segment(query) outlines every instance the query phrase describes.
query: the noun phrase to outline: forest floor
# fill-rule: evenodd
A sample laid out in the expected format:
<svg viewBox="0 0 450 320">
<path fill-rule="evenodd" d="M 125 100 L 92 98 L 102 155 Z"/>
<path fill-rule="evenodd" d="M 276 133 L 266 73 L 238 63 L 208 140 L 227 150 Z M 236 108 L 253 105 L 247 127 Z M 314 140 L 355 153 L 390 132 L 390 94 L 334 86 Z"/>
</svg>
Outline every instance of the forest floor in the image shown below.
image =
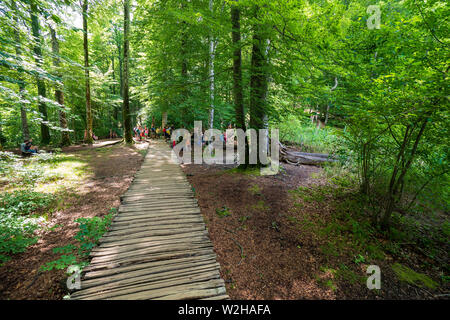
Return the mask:
<svg viewBox="0 0 450 320">
<path fill-rule="evenodd" d="M 428 220 L 423 218 L 420 226 L 413 225 L 410 229 L 397 224 L 389 238 L 382 236 L 371 228 L 356 189 L 356 184 L 344 173 L 317 166 L 295 166 L 284 164 L 279 174 L 272 176 L 261 176 L 258 171 L 239 171 L 227 165 L 193 165 L 181 165 L 195 192 L 221 267 L 221 276 L 226 281 L 227 293 L 231 299 L 425 299 L 448 298 L 449 289 L 448 264 L 448 235 L 440 232 L 442 223 L 434 223 L 437 228 L 422 225 Z M 43 159 L 34 165 L 46 172 L 46 178 L 42 181 L 28 176 L 34 171 L 26 171 L 19 184 L 26 183 L 25 177 L 34 181 L 30 187 L 36 192 L 53 194 L 57 200 L 47 212 L 45 226 L 37 231 L 40 240 L 22 253 L 16 254 L 0 268 L 0 299 L 61 299 L 67 293 L 65 270 L 40 272 L 41 266 L 58 258 L 52 249 L 75 243 L 74 237 L 78 230 L 78 224 L 73 221 L 81 217 L 103 217 L 120 204 L 120 195 L 124 193 L 142 162 L 148 143 L 137 143 L 131 147 L 120 144 L 98 148 L 78 146 L 67 148 L 49 164 Z M 369 290 L 366 285 L 368 265 L 378 265 L 381 270 L 381 290 Z M 0 191 L 10 191 L 17 187 L 13 182 L 0 179 Z"/>
<path fill-rule="evenodd" d="M 443 255 L 444 266 L 436 267 L 436 262 L 429 257 L 413 250 L 415 246 L 390 241 L 373 233 L 369 227 L 360 208 L 354 184 L 338 176 L 331 179 L 320 166 L 297 166 L 282 164 L 284 168 L 277 176 L 259 176 L 258 171 L 242 172 L 225 165 L 199 165 L 191 164 L 182 166 L 194 189 L 221 267 L 221 275 L 226 283 L 227 292 L 231 299 L 427 299 L 446 298 L 449 291 L 448 279 L 441 275 L 447 259 Z M 380 290 L 368 290 L 366 283 L 368 276 L 366 272 L 369 265 L 379 265 L 382 284 Z M 393 245 L 397 250 L 389 250 Z"/>
<path fill-rule="evenodd" d="M 74 237 L 78 230 L 78 224 L 73 220 L 82 217 L 104 216 L 110 212 L 111 208 L 117 208 L 120 203 L 120 195 L 124 193 L 130 184 L 133 176 L 142 163 L 144 154 L 148 144 L 141 142 L 130 147 L 123 144 L 118 144 L 99 148 L 83 146 L 74 146 L 63 149 L 61 161 L 55 168 L 68 167 L 74 161 L 81 166 L 77 168 L 71 168 L 71 173 L 78 172 L 75 176 L 71 175 L 55 182 L 60 186 L 64 184 L 63 192 L 58 193 L 58 205 L 49 214 L 44 228 L 38 229 L 37 234 L 39 238 L 37 243 L 27 248 L 25 252 L 16 254 L 0 268 L 0 299 L 43 299 L 47 300 L 60 299 L 67 293 L 65 270 L 56 270 L 41 272 L 39 267 L 59 257 L 52 252 L 53 248 L 61 247 L 75 242 Z M 51 183 L 47 183 L 43 189 L 52 188 Z"/>
</svg>

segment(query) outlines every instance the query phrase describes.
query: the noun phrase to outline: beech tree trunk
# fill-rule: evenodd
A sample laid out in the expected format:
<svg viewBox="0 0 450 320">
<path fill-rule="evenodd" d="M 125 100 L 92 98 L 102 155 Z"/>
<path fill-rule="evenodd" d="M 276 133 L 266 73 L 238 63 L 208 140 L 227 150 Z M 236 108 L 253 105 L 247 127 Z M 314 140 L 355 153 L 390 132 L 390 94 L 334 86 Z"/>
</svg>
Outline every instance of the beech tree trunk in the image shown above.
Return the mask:
<svg viewBox="0 0 450 320">
<path fill-rule="evenodd" d="M 242 74 L 242 65 L 241 42 L 240 19 L 240 11 L 238 7 L 234 4 L 232 4 L 231 11 L 232 32 L 233 52 L 233 95 L 235 108 L 236 120 L 236 128 L 242 129 L 246 131 L 244 106 L 243 97 Z"/>
<path fill-rule="evenodd" d="M 89 65 L 88 42 L 88 31 L 87 20 L 88 4 L 88 0 L 84 0 L 82 7 L 83 11 L 83 33 L 84 55 L 85 77 L 85 85 L 86 107 L 86 133 L 87 133 L 85 142 L 89 144 L 93 144 L 93 123 L 91 105 L 90 87 L 89 74 Z"/>
<path fill-rule="evenodd" d="M 242 62 L 241 41 L 240 18 L 240 11 L 237 5 L 237 1 L 231 4 L 232 41 L 233 45 L 233 97 L 235 109 L 236 129 L 241 129 L 246 131 L 245 116 L 242 79 Z M 247 167 L 249 159 L 249 145 L 247 135 L 245 138 L 245 161 L 240 163 L 240 167 L 245 168 Z"/>
<path fill-rule="evenodd" d="M 64 94 L 59 85 L 57 85 L 55 89 L 55 100 L 61 105 L 61 109 L 59 112 L 60 125 L 62 129 L 67 129 L 67 122 L 66 113 L 64 109 Z M 55 30 L 49 25 L 51 35 L 52 47 L 52 52 L 54 56 L 53 59 L 53 64 L 57 70 L 57 74 L 60 78 L 62 73 L 58 70 L 60 66 L 59 47 L 59 43 L 56 34 Z M 61 131 L 61 146 L 67 146 L 71 144 L 70 140 L 69 131 Z"/>
<path fill-rule="evenodd" d="M 261 166 L 262 164 L 258 150 L 259 150 L 259 134 L 258 129 L 264 129 L 264 119 L 266 107 L 266 99 L 268 84 L 267 71 L 266 48 L 267 39 L 265 38 L 263 25 L 257 23 L 254 25 L 253 42 L 251 59 L 250 94 L 250 128 L 257 130 L 257 137 L 255 142 L 251 144 L 256 147 L 256 153 L 258 154 L 256 166 Z M 257 18 L 258 12 L 258 8 L 256 8 L 255 15 Z"/>
<path fill-rule="evenodd" d="M 214 118 L 214 98 L 215 82 L 214 75 L 215 77 L 214 70 L 215 48 L 215 44 L 213 34 L 210 34 L 209 49 L 209 69 L 210 91 L 210 107 L 209 124 L 209 128 L 211 129 L 213 128 Z M 213 0 L 209 0 L 209 9 L 212 15 L 213 11 Z"/>
<path fill-rule="evenodd" d="M 130 16 L 130 0 L 124 0 L 124 47 L 123 70 L 123 111 L 124 131 L 124 135 L 126 143 L 133 143 L 132 135 L 130 114 L 129 93 L 129 38 Z"/>
<path fill-rule="evenodd" d="M 12 0 L 11 3 L 12 7 L 14 10 L 14 19 L 15 23 L 14 34 L 16 45 L 16 55 L 20 60 L 22 51 L 21 46 L 20 36 L 18 28 L 19 22 L 18 18 L 17 5 L 15 0 Z M 29 129 L 26 111 L 25 107 L 22 105 L 20 106 L 21 116 L 22 136 L 24 140 L 28 140 L 30 138 Z M 18 79 L 19 81 L 19 94 L 22 98 L 23 92 L 25 88 L 25 84 L 22 77 Z"/>
<path fill-rule="evenodd" d="M 37 85 L 37 89 L 39 97 L 39 111 L 42 116 L 42 121 L 40 125 L 41 131 L 41 144 L 45 145 L 49 144 L 50 140 L 50 135 L 49 128 L 46 123 L 48 120 L 48 116 L 46 103 L 42 101 L 41 97 L 46 98 L 46 90 L 44 80 L 38 76 L 36 77 Z M 33 51 L 35 58 L 36 64 L 38 68 L 42 68 L 43 61 L 42 54 L 40 34 L 40 28 L 38 16 L 38 10 L 36 2 L 32 1 L 30 4 L 32 33 L 34 42 Z"/>
</svg>

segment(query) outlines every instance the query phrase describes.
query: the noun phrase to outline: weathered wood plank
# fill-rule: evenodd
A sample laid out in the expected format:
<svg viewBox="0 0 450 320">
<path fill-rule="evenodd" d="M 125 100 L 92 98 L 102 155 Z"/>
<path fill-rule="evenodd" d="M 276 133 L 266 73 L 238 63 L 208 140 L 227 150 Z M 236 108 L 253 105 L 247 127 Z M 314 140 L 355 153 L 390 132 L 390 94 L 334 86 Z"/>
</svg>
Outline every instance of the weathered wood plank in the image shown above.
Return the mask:
<svg viewBox="0 0 450 320">
<path fill-rule="evenodd" d="M 144 256 L 137 256 L 131 257 L 118 261 L 94 264 L 91 264 L 83 269 L 84 272 L 88 272 L 90 271 L 110 269 L 128 266 L 132 264 L 141 263 L 152 262 L 166 260 L 177 259 L 186 257 L 190 257 L 208 255 L 214 254 L 214 251 L 210 248 L 205 249 L 192 249 L 188 251 L 184 250 L 169 252 L 153 254 L 149 254 Z"/>
<path fill-rule="evenodd" d="M 167 266 L 181 264 L 192 262 L 215 261 L 217 256 L 214 253 L 209 255 L 205 255 L 190 257 L 186 257 L 167 260 L 163 260 L 150 262 L 146 263 L 138 263 L 123 267 L 119 267 L 112 269 L 107 269 L 87 272 L 84 276 L 83 280 L 105 277 L 109 277 L 118 274 L 124 274 L 131 271 L 142 270 L 142 269 Z"/>
</svg>

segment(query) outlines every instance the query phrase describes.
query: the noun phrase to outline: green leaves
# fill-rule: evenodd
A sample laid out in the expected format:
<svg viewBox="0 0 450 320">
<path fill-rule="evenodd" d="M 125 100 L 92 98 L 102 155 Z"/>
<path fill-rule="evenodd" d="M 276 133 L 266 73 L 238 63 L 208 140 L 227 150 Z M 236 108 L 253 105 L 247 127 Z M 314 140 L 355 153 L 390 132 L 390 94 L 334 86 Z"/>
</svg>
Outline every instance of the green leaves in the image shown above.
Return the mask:
<svg viewBox="0 0 450 320">
<path fill-rule="evenodd" d="M 86 259 L 89 255 L 90 251 L 98 244 L 98 241 L 107 230 L 111 223 L 113 218 L 113 212 L 101 218 L 100 217 L 84 218 L 79 218 L 75 220 L 79 225 L 79 230 L 74 239 L 78 241 L 78 245 L 70 244 L 63 247 L 54 248 L 53 253 L 58 254 L 62 254 L 59 259 L 47 263 L 39 268 L 43 271 L 66 269 L 69 265 L 78 265 L 82 268 L 87 265 Z"/>
</svg>

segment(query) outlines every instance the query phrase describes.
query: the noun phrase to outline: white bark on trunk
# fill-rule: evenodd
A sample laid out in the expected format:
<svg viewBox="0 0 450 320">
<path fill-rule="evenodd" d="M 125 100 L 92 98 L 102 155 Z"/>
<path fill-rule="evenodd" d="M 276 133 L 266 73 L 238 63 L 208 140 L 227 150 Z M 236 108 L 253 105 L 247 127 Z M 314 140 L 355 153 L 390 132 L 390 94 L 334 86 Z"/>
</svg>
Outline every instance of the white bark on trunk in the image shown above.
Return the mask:
<svg viewBox="0 0 450 320">
<path fill-rule="evenodd" d="M 211 32 L 210 36 L 209 51 L 209 67 L 210 89 L 210 107 L 209 124 L 209 128 L 211 129 L 213 128 L 214 118 L 214 87 L 215 83 L 214 82 L 214 75 L 215 77 L 214 70 L 215 48 L 215 44 L 213 35 Z M 212 15 L 213 11 L 213 0 L 209 0 L 209 9 Z"/>
</svg>

